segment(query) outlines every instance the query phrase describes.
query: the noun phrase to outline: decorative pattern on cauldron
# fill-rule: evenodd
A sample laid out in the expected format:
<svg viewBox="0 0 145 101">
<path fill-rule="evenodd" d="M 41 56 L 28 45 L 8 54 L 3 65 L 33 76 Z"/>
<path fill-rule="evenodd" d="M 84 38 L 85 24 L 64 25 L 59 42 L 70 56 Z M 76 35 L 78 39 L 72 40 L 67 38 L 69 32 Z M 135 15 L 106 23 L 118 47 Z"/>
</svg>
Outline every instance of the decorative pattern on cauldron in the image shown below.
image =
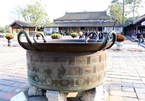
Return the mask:
<svg viewBox="0 0 145 101">
<path fill-rule="evenodd" d="M 65 92 L 82 91 L 91 89 L 102 84 L 105 76 L 106 70 L 106 53 L 105 49 L 109 48 L 114 44 L 115 40 L 115 35 L 113 34 L 109 35 L 103 40 L 95 41 L 97 40 L 88 40 L 86 43 L 86 40 L 75 39 L 69 40 L 70 39 L 52 40 L 48 40 L 47 42 L 42 34 L 43 42 L 38 42 L 35 38 L 35 34 L 33 38 L 34 42 L 32 42 L 28 36 L 28 34 L 23 30 L 19 32 L 18 37 L 18 41 L 19 43 L 23 48 L 27 50 L 27 56 L 28 76 L 28 80 L 30 84 L 42 89 L 58 91 Z M 28 42 L 22 42 L 21 39 L 21 35 L 23 34 L 25 35 Z"/>
</svg>

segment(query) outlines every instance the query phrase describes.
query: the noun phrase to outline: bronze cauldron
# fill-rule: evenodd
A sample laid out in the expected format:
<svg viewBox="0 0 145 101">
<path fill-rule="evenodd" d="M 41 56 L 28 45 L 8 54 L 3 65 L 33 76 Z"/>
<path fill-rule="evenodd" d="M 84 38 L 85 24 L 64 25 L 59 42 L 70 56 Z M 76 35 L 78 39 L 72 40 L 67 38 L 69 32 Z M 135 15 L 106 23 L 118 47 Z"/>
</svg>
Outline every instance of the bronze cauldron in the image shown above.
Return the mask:
<svg viewBox="0 0 145 101">
<path fill-rule="evenodd" d="M 23 30 L 18 33 L 18 41 L 21 46 L 25 49 L 27 50 L 27 61 L 28 71 L 27 69 L 28 76 L 28 80 L 30 84 L 43 89 L 47 90 L 51 90 L 65 92 L 72 92 L 77 91 L 77 92 L 91 89 L 102 84 L 105 76 L 106 68 L 106 52 L 105 50 L 111 48 L 115 41 L 115 34 L 112 33 L 107 36 L 104 40 L 91 40 L 91 39 L 86 42 L 86 40 L 84 39 L 59 39 L 55 40 L 50 38 L 47 42 L 45 38 L 41 33 L 42 39 L 43 37 L 43 42 L 37 42 L 36 37 L 36 33 L 33 37 L 33 43 L 32 40 L 24 30 Z M 21 39 L 21 35 L 25 35 L 27 42 L 23 42 Z"/>
</svg>

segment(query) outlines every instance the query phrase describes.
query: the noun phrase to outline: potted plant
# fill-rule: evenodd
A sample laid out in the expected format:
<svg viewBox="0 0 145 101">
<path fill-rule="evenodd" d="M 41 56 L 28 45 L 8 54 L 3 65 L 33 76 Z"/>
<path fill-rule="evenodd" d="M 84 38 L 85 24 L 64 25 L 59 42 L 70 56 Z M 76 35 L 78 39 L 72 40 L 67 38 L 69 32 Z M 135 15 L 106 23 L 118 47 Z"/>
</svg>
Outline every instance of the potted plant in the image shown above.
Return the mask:
<svg viewBox="0 0 145 101">
<path fill-rule="evenodd" d="M 76 32 L 72 32 L 71 35 L 72 38 L 74 38 L 78 36 L 78 33 Z"/>
<path fill-rule="evenodd" d="M 14 38 L 14 35 L 11 33 L 7 33 L 6 32 L 5 37 L 8 41 L 8 46 L 11 46 L 10 43 L 11 45 L 11 41 L 10 40 Z"/>
<path fill-rule="evenodd" d="M 123 43 L 122 43 L 126 38 L 124 35 L 120 34 L 116 34 L 116 41 L 117 49 L 120 50 L 122 49 Z"/>
<path fill-rule="evenodd" d="M 116 34 L 116 41 L 118 42 L 122 42 L 126 39 L 124 35 L 120 34 Z"/>
<path fill-rule="evenodd" d="M 52 35 L 51 33 L 51 38 L 54 39 L 60 39 L 62 37 L 61 34 L 57 33 L 53 33 Z"/>
</svg>

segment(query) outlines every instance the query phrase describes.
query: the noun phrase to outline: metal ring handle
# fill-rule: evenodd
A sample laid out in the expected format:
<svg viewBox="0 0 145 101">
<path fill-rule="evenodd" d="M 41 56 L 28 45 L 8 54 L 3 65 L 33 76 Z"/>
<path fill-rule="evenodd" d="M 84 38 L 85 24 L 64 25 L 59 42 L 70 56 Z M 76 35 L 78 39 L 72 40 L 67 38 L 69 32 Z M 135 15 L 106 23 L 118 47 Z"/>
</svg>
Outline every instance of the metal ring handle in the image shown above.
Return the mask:
<svg viewBox="0 0 145 101">
<path fill-rule="evenodd" d="M 25 30 L 21 30 L 18 34 L 17 38 L 18 40 L 18 42 L 23 48 L 28 49 L 22 42 L 21 39 L 21 35 L 23 35 L 24 34 L 27 40 L 29 45 L 32 46 L 32 43 L 29 37 L 27 32 Z"/>
<path fill-rule="evenodd" d="M 44 37 L 44 36 L 41 32 L 37 32 L 33 34 L 33 39 L 35 43 L 39 43 L 36 41 L 36 36 L 38 35 L 42 35 L 41 36 L 45 44 L 47 42 Z"/>
<path fill-rule="evenodd" d="M 104 49 L 107 44 L 109 35 L 109 33 L 105 39 L 104 39 L 102 44 L 99 49 L 100 50 L 104 50 Z"/>
<path fill-rule="evenodd" d="M 116 36 L 115 33 L 111 33 L 112 38 L 113 36 L 112 40 L 112 44 L 108 47 L 105 49 L 107 49 L 111 48 L 114 44 L 116 40 Z"/>
</svg>

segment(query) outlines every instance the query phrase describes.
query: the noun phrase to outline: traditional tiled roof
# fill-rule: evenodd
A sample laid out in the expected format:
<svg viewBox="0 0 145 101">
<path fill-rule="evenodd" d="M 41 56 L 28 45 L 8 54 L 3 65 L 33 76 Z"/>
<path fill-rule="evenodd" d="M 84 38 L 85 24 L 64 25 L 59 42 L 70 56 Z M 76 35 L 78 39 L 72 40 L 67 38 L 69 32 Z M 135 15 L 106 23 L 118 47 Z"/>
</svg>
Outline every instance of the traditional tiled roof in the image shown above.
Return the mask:
<svg viewBox="0 0 145 101">
<path fill-rule="evenodd" d="M 109 17 L 106 13 L 106 11 L 102 11 L 98 12 L 66 12 L 65 15 L 59 18 L 54 20 L 54 21 L 57 20 L 97 20 L 95 19 L 106 20 L 104 19 L 108 20 L 109 18 Z"/>
<path fill-rule="evenodd" d="M 11 24 L 9 25 L 12 26 L 15 24 L 16 24 L 22 27 L 35 27 L 32 23 L 21 21 L 15 21 Z"/>
<path fill-rule="evenodd" d="M 106 13 L 106 11 L 101 11 L 99 12 L 65 12 L 67 13 L 63 16 L 54 20 L 54 25 L 52 26 L 61 27 L 93 27 L 108 26 L 112 26 L 114 25 L 114 21 L 110 19 L 110 18 Z M 116 24 L 116 26 L 120 26 L 122 25 Z"/>
<path fill-rule="evenodd" d="M 143 15 L 137 19 L 133 21 L 133 24 L 135 24 L 139 22 L 141 22 L 145 20 L 145 14 Z"/>
<path fill-rule="evenodd" d="M 134 26 L 141 23 L 141 22 L 145 21 L 145 14 L 139 17 L 136 17 L 134 21 L 133 19 L 135 18 L 129 18 L 131 19 L 129 24 L 126 24 L 125 26 L 126 28 L 132 26 Z"/>
<path fill-rule="evenodd" d="M 106 11 L 102 11 L 98 12 L 66 12 L 64 16 L 61 17 L 54 20 L 54 21 L 59 20 L 99 20 L 97 19 L 102 20 L 109 20 L 109 17 L 106 13 Z"/>
</svg>

